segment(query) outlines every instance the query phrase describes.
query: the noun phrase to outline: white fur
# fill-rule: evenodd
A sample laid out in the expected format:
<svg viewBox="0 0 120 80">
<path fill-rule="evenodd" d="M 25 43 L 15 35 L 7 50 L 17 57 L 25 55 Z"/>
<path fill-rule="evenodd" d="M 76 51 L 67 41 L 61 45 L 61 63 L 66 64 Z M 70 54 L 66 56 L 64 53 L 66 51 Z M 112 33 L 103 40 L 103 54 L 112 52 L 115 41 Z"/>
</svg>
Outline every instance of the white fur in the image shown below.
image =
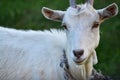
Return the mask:
<svg viewBox="0 0 120 80">
<path fill-rule="evenodd" d="M 64 33 L 65 32 L 60 30 L 42 31 L 31 31 L 33 30 L 28 31 L 24 31 L 12 29 L 8 29 L 6 28 L 0 27 L 0 65 L 0 80 L 64 80 L 62 76 L 62 70 L 59 66 L 60 62 L 60 59 L 62 59 L 63 52 L 64 46 L 65 48 L 66 34 Z M 60 74 L 61 72 L 61 75 L 58 74 Z"/>
<path fill-rule="evenodd" d="M 98 12 L 92 6 L 88 4 L 83 4 L 85 5 L 78 5 L 77 9 L 70 7 L 65 11 L 58 11 L 49 9 L 44 7 L 42 10 L 42 12 L 47 19 L 55 20 L 58 21 L 62 20 L 62 24 L 68 25 L 67 26 L 68 30 L 60 30 L 40 31 L 31 31 L 33 30 L 26 31 L 11 29 L 0 27 L 0 80 L 65 80 L 64 78 L 63 69 L 59 66 L 60 64 L 60 59 L 62 59 L 63 55 L 63 50 L 65 50 L 67 57 L 70 70 L 71 73 L 73 77 L 77 80 L 88 80 L 91 75 L 93 67 L 94 66 L 92 65 L 97 63 L 97 58 L 95 50 L 99 43 L 99 27 L 95 28 L 92 28 L 94 22 L 101 22 Z M 73 50 L 80 50 L 82 49 L 84 50 L 84 54 L 77 60 L 81 63 L 77 63 L 74 61 L 78 59 L 73 54 Z M 102 16 L 103 15 L 109 11 L 104 11 L 104 14 L 102 12 Z M 113 16 L 114 15 L 109 15 L 109 17 Z M 114 7 L 117 5 L 111 5 Z"/>
</svg>

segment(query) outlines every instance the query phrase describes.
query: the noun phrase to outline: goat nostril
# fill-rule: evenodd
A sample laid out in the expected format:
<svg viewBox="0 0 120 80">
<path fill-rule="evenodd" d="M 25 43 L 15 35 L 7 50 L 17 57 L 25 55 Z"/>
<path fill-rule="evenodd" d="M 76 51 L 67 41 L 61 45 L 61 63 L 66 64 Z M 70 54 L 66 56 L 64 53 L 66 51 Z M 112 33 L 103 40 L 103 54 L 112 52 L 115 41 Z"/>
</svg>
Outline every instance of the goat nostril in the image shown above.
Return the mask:
<svg viewBox="0 0 120 80">
<path fill-rule="evenodd" d="M 79 58 L 83 55 L 84 51 L 85 50 L 73 50 L 74 57 L 75 55 L 78 59 Z"/>
</svg>

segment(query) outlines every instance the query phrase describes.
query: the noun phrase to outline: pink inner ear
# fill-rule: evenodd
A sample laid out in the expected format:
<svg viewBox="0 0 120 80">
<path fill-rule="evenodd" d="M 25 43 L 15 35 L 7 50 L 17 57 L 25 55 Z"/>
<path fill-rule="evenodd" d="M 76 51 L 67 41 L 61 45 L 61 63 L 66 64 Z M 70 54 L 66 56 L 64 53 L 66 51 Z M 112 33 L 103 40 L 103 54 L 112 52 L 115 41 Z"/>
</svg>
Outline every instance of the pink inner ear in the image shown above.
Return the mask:
<svg viewBox="0 0 120 80">
<path fill-rule="evenodd" d="M 110 5 L 103 10 L 103 12 L 99 12 L 100 18 L 100 20 L 106 19 L 114 16 L 118 13 L 117 9 L 118 9 L 116 4 L 111 4 L 113 5 Z"/>
<path fill-rule="evenodd" d="M 45 14 L 48 18 L 52 18 L 51 17 L 54 12 L 46 9 L 44 9 Z"/>
<path fill-rule="evenodd" d="M 107 11 L 109 11 L 111 15 L 114 15 L 116 10 L 116 7 L 114 5 L 109 7 L 108 6 Z"/>
</svg>

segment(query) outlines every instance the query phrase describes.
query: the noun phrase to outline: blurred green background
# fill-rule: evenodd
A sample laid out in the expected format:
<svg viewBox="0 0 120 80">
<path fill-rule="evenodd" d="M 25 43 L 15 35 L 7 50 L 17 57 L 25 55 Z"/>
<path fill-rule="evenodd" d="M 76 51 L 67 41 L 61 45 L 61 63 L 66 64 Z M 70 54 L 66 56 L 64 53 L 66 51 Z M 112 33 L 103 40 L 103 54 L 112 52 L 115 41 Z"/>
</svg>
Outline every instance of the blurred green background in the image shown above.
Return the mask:
<svg viewBox="0 0 120 80">
<path fill-rule="evenodd" d="M 0 0 L 0 26 L 8 27 L 12 28 L 21 29 L 29 30 L 27 29 L 40 30 L 54 28 L 60 28 L 61 23 L 52 21 L 45 19 L 41 13 L 41 8 L 44 6 L 54 9 L 62 10 L 66 10 L 66 9 L 69 5 L 69 4 L 68 0 Z M 120 13 L 118 13 L 118 15 L 102 23 L 100 31 L 101 37 L 100 43 L 98 48 L 97 49 L 97 53 L 99 61 L 99 63 L 95 66 L 97 70 L 101 70 L 103 74 L 111 76 L 113 79 L 114 80 L 120 80 Z M 95 0 L 94 7 L 97 9 L 103 8 L 108 5 L 114 2 L 118 4 L 119 8 L 120 6 L 120 0 Z M 82 3 L 85 1 L 83 0 L 77 0 L 77 3 Z"/>
</svg>

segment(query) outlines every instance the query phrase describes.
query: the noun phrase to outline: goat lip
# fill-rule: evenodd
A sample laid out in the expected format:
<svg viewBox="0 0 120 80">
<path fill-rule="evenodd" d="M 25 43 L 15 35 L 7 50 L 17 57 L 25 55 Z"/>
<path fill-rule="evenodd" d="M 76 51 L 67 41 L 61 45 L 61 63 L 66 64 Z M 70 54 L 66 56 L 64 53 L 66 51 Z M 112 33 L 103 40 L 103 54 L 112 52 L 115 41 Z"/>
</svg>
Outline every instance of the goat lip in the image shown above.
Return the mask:
<svg viewBox="0 0 120 80">
<path fill-rule="evenodd" d="M 74 62 L 77 64 L 81 64 L 85 62 L 86 60 L 86 58 L 82 60 L 78 59 L 74 59 Z"/>
</svg>

